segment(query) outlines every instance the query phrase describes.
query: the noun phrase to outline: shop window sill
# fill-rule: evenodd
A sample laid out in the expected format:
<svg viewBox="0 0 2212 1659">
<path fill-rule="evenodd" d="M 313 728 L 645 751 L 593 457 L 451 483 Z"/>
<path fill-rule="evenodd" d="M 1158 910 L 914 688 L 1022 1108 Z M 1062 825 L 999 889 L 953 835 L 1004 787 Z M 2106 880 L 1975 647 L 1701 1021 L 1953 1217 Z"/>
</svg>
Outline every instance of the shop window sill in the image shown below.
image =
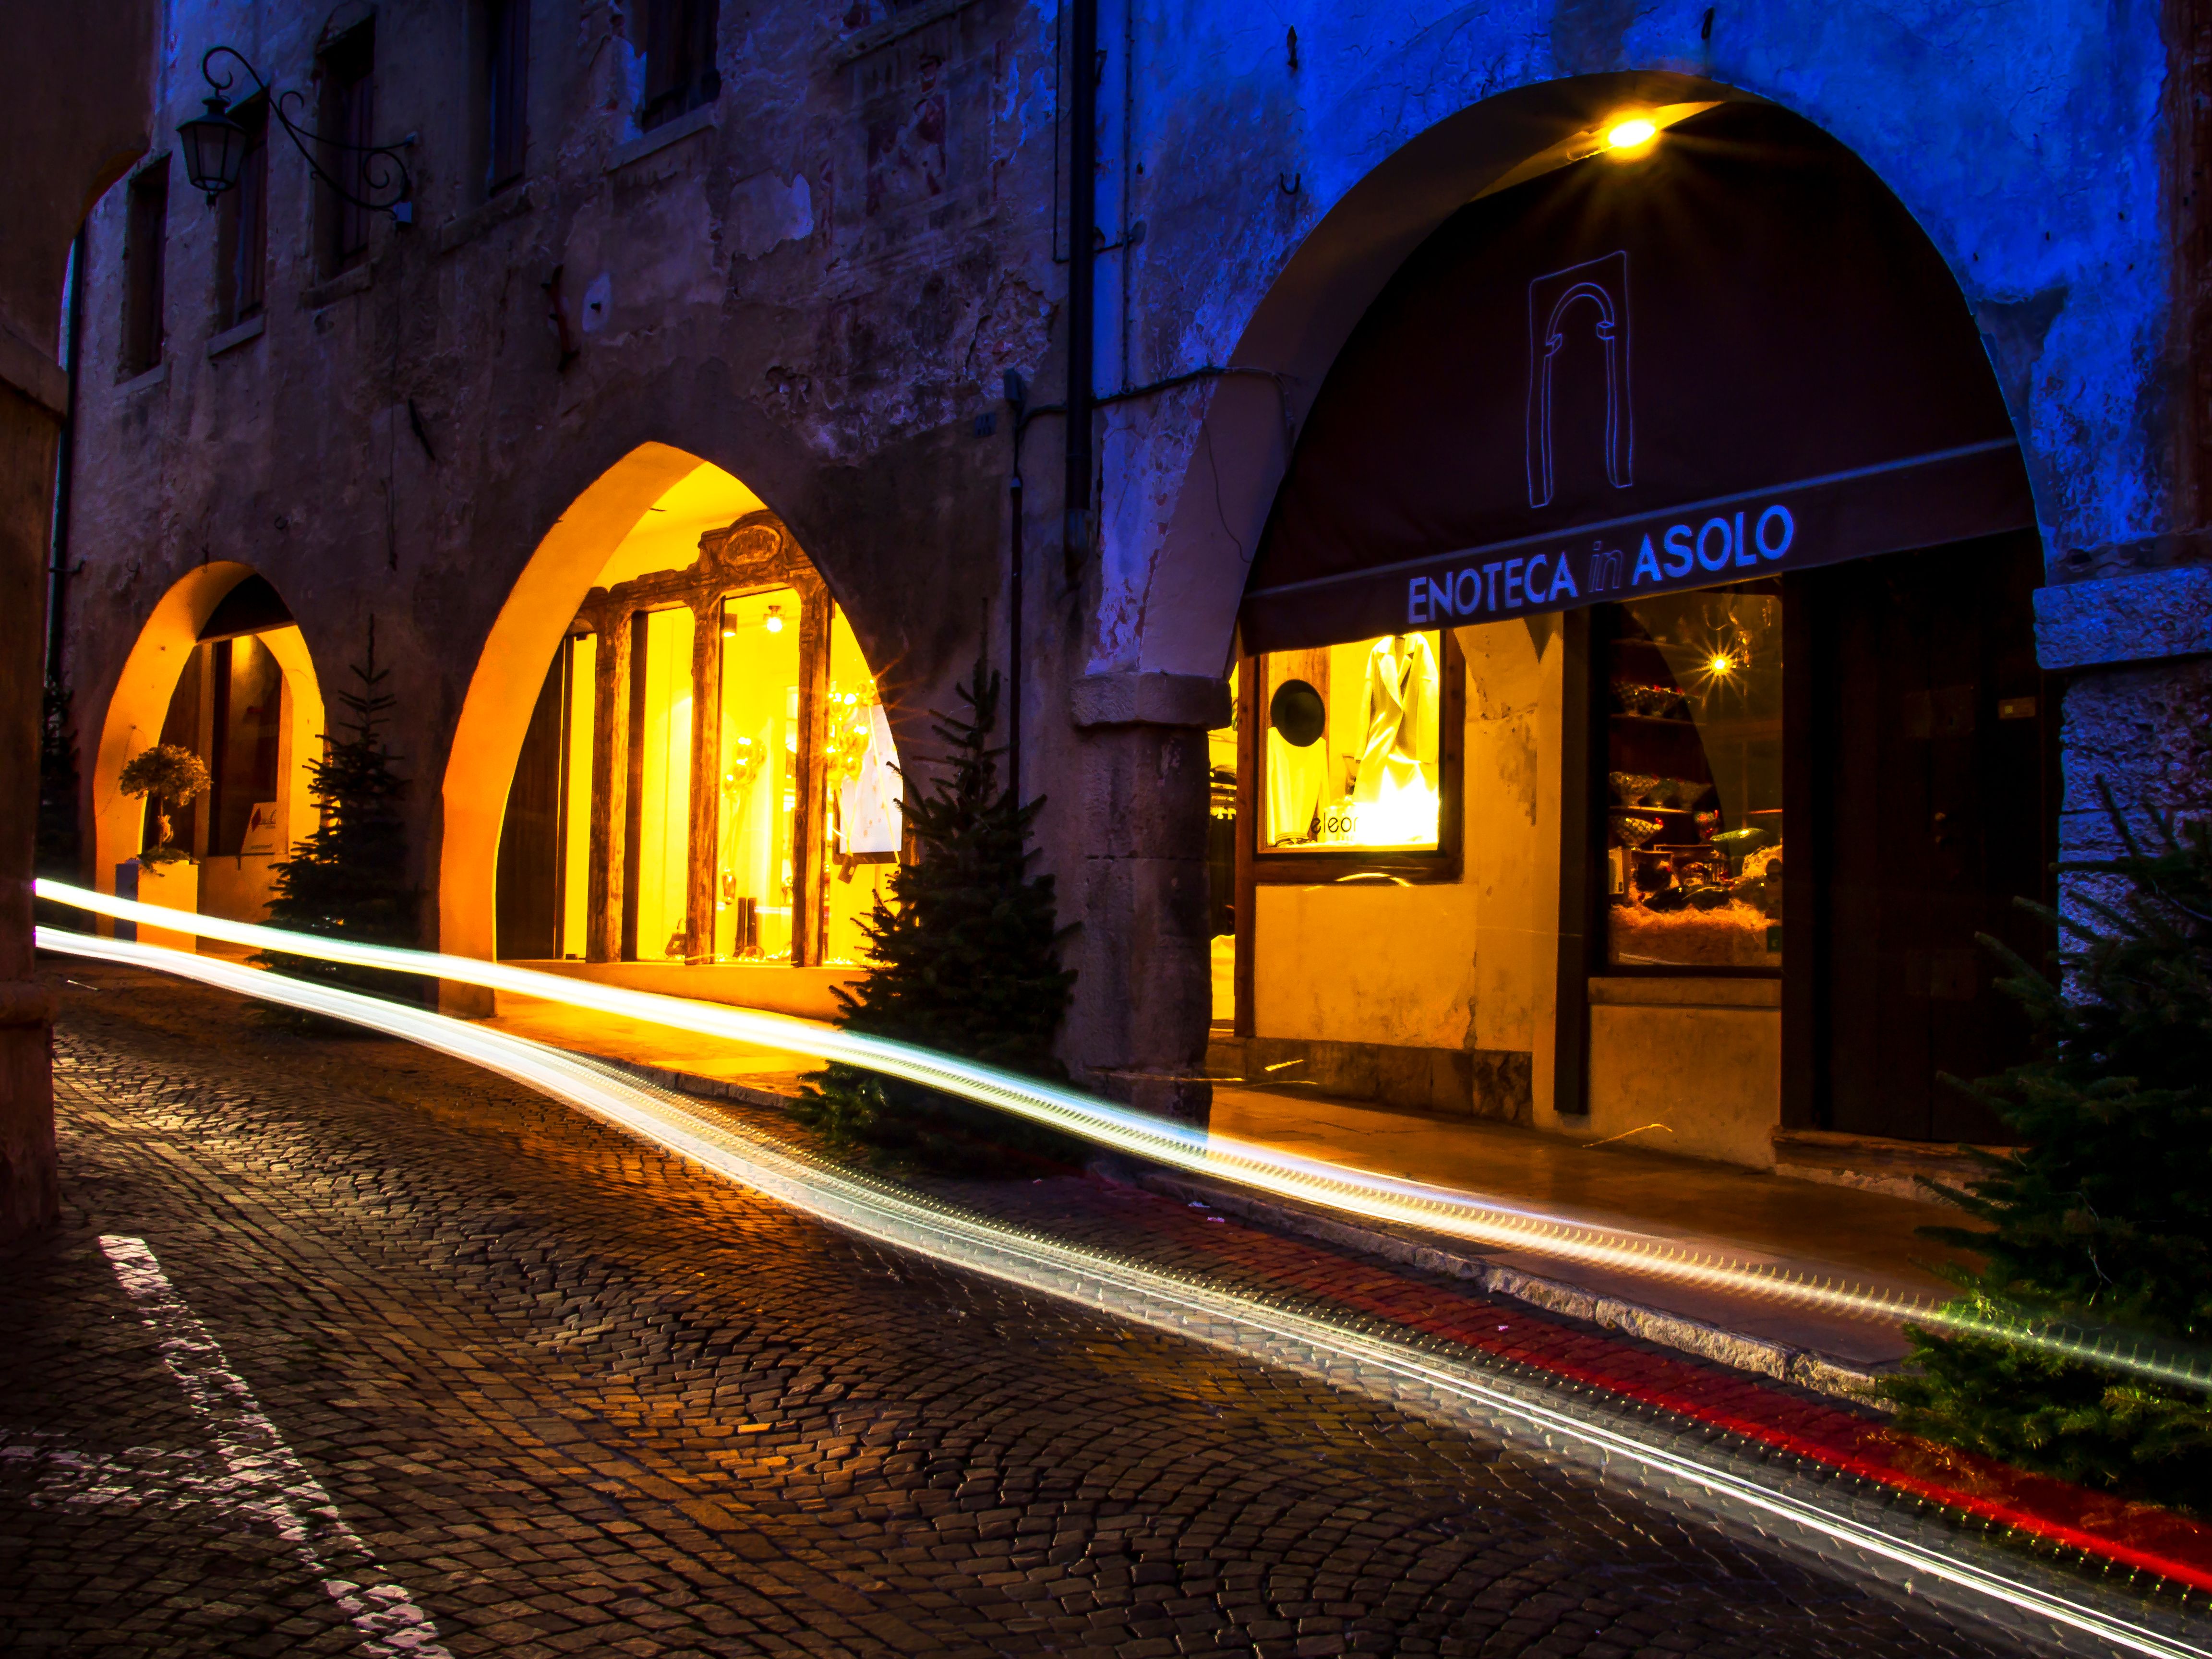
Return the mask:
<svg viewBox="0 0 2212 1659">
<path fill-rule="evenodd" d="M 373 267 L 365 258 L 362 263 L 324 282 L 311 286 L 302 291 L 301 301 L 305 309 L 320 309 L 341 299 L 365 292 L 373 283 Z"/>
<path fill-rule="evenodd" d="M 260 337 L 265 331 L 265 313 L 258 313 L 240 324 L 212 336 L 207 343 L 206 356 L 211 361 Z"/>
<path fill-rule="evenodd" d="M 1592 1006 L 1737 1009 L 1749 1011 L 1779 1011 L 1782 985 L 1779 977 L 1725 977 L 1690 975 L 1594 976 L 1588 982 L 1589 1000 Z"/>
<path fill-rule="evenodd" d="M 165 384 L 168 377 L 169 365 L 167 360 L 122 383 L 119 391 L 127 395 L 149 392 Z"/>
<path fill-rule="evenodd" d="M 715 125 L 719 106 L 712 101 L 615 147 L 606 163 L 605 172 L 611 174 L 667 147 Z"/>
<path fill-rule="evenodd" d="M 498 226 L 530 211 L 537 205 L 537 185 L 527 181 L 504 191 L 477 208 L 448 220 L 436 233 L 436 248 L 441 255 L 451 252 Z"/>
</svg>

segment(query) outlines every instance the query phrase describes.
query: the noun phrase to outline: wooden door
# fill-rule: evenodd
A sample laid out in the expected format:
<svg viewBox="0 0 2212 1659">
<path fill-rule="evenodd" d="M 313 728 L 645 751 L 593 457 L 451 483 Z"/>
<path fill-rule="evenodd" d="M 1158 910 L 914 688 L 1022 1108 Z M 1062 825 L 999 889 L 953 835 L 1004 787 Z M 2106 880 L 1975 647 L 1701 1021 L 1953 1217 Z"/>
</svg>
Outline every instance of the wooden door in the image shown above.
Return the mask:
<svg viewBox="0 0 2212 1659">
<path fill-rule="evenodd" d="M 1793 910 L 1790 972 L 1815 975 L 1808 994 L 1787 998 L 1794 1018 L 1815 1027 L 1790 1033 L 1792 1047 L 1806 1043 L 1812 1121 L 1835 1131 L 1935 1141 L 2002 1141 L 2008 1137 L 1992 1115 L 1942 1078 L 1984 1078 L 2027 1057 L 2030 1031 L 2016 1005 L 1993 984 L 2002 969 L 1977 935 L 1994 935 L 2039 964 L 2051 945 L 2047 929 L 2014 900 L 2048 898 L 2055 845 L 2055 706 L 2034 656 L 2032 596 L 2042 573 L 2035 538 L 2014 536 L 1863 562 L 1811 574 L 1792 586 L 1803 613 L 1794 633 L 1810 653 L 1792 688 L 1814 705 L 1796 721 L 1791 765 L 1808 774 L 1795 798 L 1813 817 L 1811 880 L 1795 890 L 1811 899 L 1811 952 L 1795 949 L 1802 909 Z"/>
</svg>

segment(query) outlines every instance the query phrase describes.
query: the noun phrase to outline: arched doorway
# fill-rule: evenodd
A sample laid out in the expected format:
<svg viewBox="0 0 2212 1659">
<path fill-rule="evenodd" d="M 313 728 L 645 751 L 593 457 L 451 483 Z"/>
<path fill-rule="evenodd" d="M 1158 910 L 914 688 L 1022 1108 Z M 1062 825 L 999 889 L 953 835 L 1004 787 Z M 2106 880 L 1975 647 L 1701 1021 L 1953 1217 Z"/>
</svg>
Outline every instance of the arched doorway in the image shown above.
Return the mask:
<svg viewBox="0 0 2212 1659">
<path fill-rule="evenodd" d="M 1808 1132 L 1944 1141 L 1995 1138 L 1996 1126 L 1938 1083 L 1939 1072 L 1980 1075 L 2020 1057 L 2023 1036 L 1974 939 L 1986 931 L 2035 951 L 2011 897 L 2039 892 L 2053 841 L 2055 713 L 2035 661 L 2028 598 L 2042 572 L 2033 501 L 2003 400 L 1954 279 L 1895 197 L 1842 146 L 1775 105 L 1692 98 L 1668 106 L 1658 141 L 1607 146 L 1629 106 L 1515 169 L 1445 216 L 1384 282 L 1329 366 L 1272 501 L 1239 611 L 1239 725 L 1218 746 L 1235 756 L 1237 1018 L 1244 1072 L 1287 1067 L 1325 1090 L 1758 1164 Z"/>
<path fill-rule="evenodd" d="M 246 921 L 261 920 L 269 899 L 272 868 L 315 823 L 309 766 L 320 754 L 325 712 L 318 676 L 301 631 L 277 590 L 246 564 L 216 561 L 192 572 L 169 589 L 140 633 L 106 708 L 91 781 L 95 886 L 101 891 L 133 890 L 145 901 Z M 209 793 L 173 817 L 173 844 L 192 856 L 160 871 L 138 868 L 137 856 L 152 836 L 148 802 L 122 793 L 120 775 L 133 756 L 157 744 L 173 744 L 198 754 L 210 775 Z"/>
<path fill-rule="evenodd" d="M 900 834 L 891 737 L 870 665 L 818 572 L 783 523 L 729 471 L 653 445 L 593 485 L 548 537 L 509 600 L 472 685 L 445 789 L 448 842 L 441 908 L 448 939 L 465 928 L 499 957 L 582 975 L 793 1012 L 831 1012 L 830 987 L 854 974 L 864 949 L 860 927 L 897 851 Z M 489 883 L 455 888 L 456 855 L 478 855 L 493 783 L 499 793 Z M 513 746 L 503 763 L 483 754 L 494 735 Z"/>
</svg>

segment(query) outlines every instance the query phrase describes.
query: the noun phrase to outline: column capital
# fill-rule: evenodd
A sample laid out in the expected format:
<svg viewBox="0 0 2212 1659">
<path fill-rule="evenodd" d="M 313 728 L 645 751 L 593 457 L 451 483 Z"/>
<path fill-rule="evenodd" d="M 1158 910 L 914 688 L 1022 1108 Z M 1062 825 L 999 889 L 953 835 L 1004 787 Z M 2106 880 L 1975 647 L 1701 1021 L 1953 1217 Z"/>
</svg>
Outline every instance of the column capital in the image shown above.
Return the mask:
<svg viewBox="0 0 2212 1659">
<path fill-rule="evenodd" d="M 1085 675 L 1073 682 L 1071 698 L 1073 720 L 1079 728 L 1146 726 L 1212 729 L 1229 724 L 1231 699 L 1225 678 L 1158 672 L 1112 672 Z"/>
</svg>

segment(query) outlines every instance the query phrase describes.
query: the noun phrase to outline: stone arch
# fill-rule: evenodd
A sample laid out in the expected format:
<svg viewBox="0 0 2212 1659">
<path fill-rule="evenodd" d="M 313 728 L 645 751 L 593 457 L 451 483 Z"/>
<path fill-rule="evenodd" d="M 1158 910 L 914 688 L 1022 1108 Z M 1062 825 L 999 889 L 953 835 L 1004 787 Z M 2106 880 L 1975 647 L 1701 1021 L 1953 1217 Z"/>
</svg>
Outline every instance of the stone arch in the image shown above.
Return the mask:
<svg viewBox="0 0 2212 1659">
<path fill-rule="evenodd" d="M 489 958 L 501 949 L 500 862 L 516 777 L 548 671 L 582 612 L 603 649 L 610 626 L 627 641 L 630 614 L 695 604 L 708 589 L 757 590 L 759 570 L 787 571 L 802 599 L 797 639 L 815 641 L 826 663 L 831 629 L 828 582 L 789 529 L 742 478 L 686 448 L 649 440 L 613 462 L 560 513 L 522 568 L 489 629 L 461 705 L 441 783 L 442 830 L 437 889 L 440 949 Z M 587 701 L 563 718 L 586 753 L 596 749 Z M 585 954 L 593 964 L 618 961 L 602 936 Z M 477 1011 L 478 1000 L 450 988 L 449 1005 Z M 689 581 L 681 603 L 669 596 Z"/>
<path fill-rule="evenodd" d="M 1348 188 L 1308 234 L 1253 307 L 1228 362 L 1237 367 L 1214 383 L 1204 414 L 1191 434 L 1179 483 L 1152 545 L 1102 610 L 1098 659 L 1147 672 L 1217 676 L 1224 671 L 1246 577 L 1304 418 L 1343 343 L 1405 259 L 1451 215 L 1484 191 L 1528 176 L 1616 110 L 1691 106 L 1758 98 L 1739 88 L 1677 73 L 1626 72 L 1584 76 L 1522 87 L 1482 100 L 1419 133 Z M 2017 427 L 2022 422 L 2015 387 L 2002 387 Z M 1955 277 L 1960 274 L 1953 250 L 1941 249 Z M 2043 483 L 2029 454 L 2031 478 Z"/>
<path fill-rule="evenodd" d="M 104 893 L 115 891 L 117 866 L 140 850 L 144 803 L 123 794 L 118 783 L 123 769 L 134 756 L 156 743 L 190 656 L 223 600 L 257 573 L 252 566 L 234 561 L 212 561 L 180 577 L 159 600 L 138 634 L 107 701 L 88 781 L 93 886 Z M 318 674 L 301 630 L 295 623 L 258 634 L 278 663 L 290 703 L 286 736 L 290 761 L 284 783 L 289 838 L 295 842 L 311 821 L 307 763 L 319 753 L 326 710 Z"/>
</svg>

